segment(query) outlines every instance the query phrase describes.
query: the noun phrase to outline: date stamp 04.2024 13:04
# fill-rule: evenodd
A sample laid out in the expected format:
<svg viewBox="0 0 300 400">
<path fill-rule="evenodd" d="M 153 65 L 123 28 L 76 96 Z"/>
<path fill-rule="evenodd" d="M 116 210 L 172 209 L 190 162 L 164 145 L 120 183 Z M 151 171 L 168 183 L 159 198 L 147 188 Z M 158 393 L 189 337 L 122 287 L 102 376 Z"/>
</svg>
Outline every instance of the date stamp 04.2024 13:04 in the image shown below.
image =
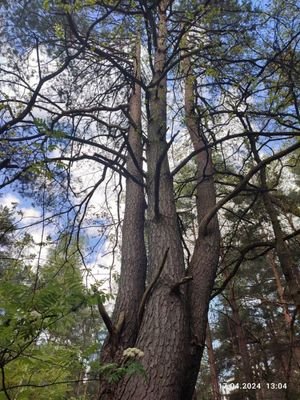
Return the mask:
<svg viewBox="0 0 300 400">
<path fill-rule="evenodd" d="M 244 382 L 239 383 L 237 382 L 223 382 L 222 384 L 221 382 L 222 389 L 226 392 L 230 392 L 234 390 L 259 390 L 263 389 L 272 390 L 286 390 L 288 387 L 287 383 L 281 382 L 266 382 L 262 383 Z"/>
</svg>

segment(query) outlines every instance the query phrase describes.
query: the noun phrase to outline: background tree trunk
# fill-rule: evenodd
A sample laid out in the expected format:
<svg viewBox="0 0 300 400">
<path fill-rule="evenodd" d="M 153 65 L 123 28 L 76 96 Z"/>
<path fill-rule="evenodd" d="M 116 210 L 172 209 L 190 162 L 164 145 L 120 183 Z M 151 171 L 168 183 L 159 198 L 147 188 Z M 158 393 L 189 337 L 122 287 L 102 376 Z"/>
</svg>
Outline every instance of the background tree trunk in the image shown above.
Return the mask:
<svg viewBox="0 0 300 400">
<path fill-rule="evenodd" d="M 212 398 L 214 400 L 222 400 L 221 397 L 219 384 L 217 367 L 216 366 L 215 354 L 214 353 L 212 337 L 209 322 L 207 325 L 207 330 L 206 341 L 208 356 L 210 371 L 211 376 Z"/>
<path fill-rule="evenodd" d="M 300 273 L 298 267 L 294 261 L 291 253 L 284 239 L 284 234 L 279 220 L 278 215 L 269 193 L 269 188 L 267 182 L 267 177 L 266 166 L 263 166 L 260 170 L 259 174 L 262 191 L 262 197 L 265 208 L 273 229 L 275 240 L 275 248 L 283 274 L 285 278 L 289 296 L 290 296 L 297 309 L 300 309 Z M 252 153 L 253 151 L 254 158 L 257 164 L 261 162 L 260 156 L 256 146 L 255 140 L 251 137 L 249 137 Z"/>
<path fill-rule="evenodd" d="M 278 297 L 280 302 L 283 309 L 283 315 L 286 325 L 286 326 L 289 330 L 292 321 L 292 317 L 288 308 L 288 304 L 285 298 L 284 297 L 284 287 L 283 287 L 281 282 L 280 275 L 277 268 L 274 255 L 273 252 L 269 252 L 266 257 L 267 261 L 273 272 L 275 280 Z"/>
<path fill-rule="evenodd" d="M 229 303 L 232 310 L 232 317 L 234 324 L 234 330 L 236 338 L 238 345 L 238 350 L 240 358 L 240 364 L 241 362 L 243 377 L 242 375 L 243 382 L 248 383 L 255 383 L 248 346 L 247 336 L 240 316 L 239 310 L 239 306 L 235 296 L 234 286 L 232 286 L 230 290 L 230 294 Z M 256 395 L 255 390 L 247 390 L 246 393 L 250 400 L 256 400 Z"/>
</svg>

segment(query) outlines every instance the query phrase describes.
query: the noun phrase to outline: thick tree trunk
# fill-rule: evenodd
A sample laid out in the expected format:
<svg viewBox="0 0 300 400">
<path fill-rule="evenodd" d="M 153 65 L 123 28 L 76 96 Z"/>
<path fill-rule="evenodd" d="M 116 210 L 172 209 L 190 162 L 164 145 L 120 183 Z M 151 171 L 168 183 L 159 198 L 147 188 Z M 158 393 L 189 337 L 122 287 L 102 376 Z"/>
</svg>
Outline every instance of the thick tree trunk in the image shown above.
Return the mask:
<svg viewBox="0 0 300 400">
<path fill-rule="evenodd" d="M 187 275 L 192 275 L 193 281 L 188 287 L 186 283 L 186 274 L 181 239 L 176 210 L 172 178 L 167 158 L 168 146 L 166 139 L 167 125 L 167 85 L 166 74 L 167 8 L 170 0 L 162 0 L 156 8 L 158 17 L 152 80 L 146 92 L 146 106 L 148 126 L 148 137 L 146 153 L 147 161 L 147 174 L 146 183 L 148 207 L 146 224 L 148 271 L 147 277 L 148 285 L 138 308 L 137 317 L 138 332 L 136 341 L 126 341 L 125 330 L 130 319 L 125 315 L 125 324 L 118 343 L 132 344 L 143 351 L 145 356 L 141 360 L 147 376 L 146 380 L 136 375 L 124 379 L 114 393 L 114 400 L 192 400 L 205 341 L 208 305 L 217 267 L 219 251 L 219 231 L 216 217 L 212 219 L 206 229 L 199 231 L 192 262 Z M 215 204 L 215 195 L 211 157 L 209 151 L 197 155 L 197 195 L 198 225 Z M 194 125 L 194 116 L 186 107 L 187 124 L 195 149 L 204 146 L 205 138 L 199 134 L 198 125 Z M 122 279 L 120 285 L 120 300 L 126 293 L 131 297 L 136 289 Z M 124 310 L 124 301 L 118 300 L 116 308 L 116 315 Z M 124 279 L 129 279 L 128 272 L 126 267 Z M 131 265 L 130 273 L 138 274 Z M 137 199 L 136 189 L 132 196 Z M 129 254 L 135 254 L 128 248 L 126 244 Z M 130 204 L 126 202 L 126 208 L 130 208 Z"/>
</svg>

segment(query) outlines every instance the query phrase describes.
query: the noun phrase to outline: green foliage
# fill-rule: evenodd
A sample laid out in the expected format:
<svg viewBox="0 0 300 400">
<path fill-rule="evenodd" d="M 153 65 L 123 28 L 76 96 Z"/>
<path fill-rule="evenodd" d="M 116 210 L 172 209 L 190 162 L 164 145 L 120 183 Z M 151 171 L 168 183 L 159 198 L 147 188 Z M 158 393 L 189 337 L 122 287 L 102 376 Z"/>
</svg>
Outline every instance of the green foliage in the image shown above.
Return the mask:
<svg viewBox="0 0 300 400">
<path fill-rule="evenodd" d="M 78 368 L 74 359 L 75 349 L 55 345 L 52 343 L 46 343 L 32 345 L 17 358 L 6 365 L 5 369 L 6 387 L 16 387 L 8 392 L 14 398 L 20 400 L 39 399 L 44 400 L 50 399 L 60 400 L 72 391 L 72 387 L 66 383 L 58 383 L 72 379 L 72 372 Z M 6 400 L 4 393 L 0 393 L 0 399 Z"/>
<path fill-rule="evenodd" d="M 46 135 L 52 137 L 56 139 L 63 139 L 65 135 L 63 131 L 59 130 L 50 130 L 47 124 L 44 120 L 39 118 L 35 118 L 34 120 L 34 124 L 37 129 L 41 134 Z M 61 29 L 62 29 L 62 25 L 57 23 L 56 25 L 55 23 L 55 32 L 60 31 L 59 35 L 60 34 L 62 34 Z"/>
<path fill-rule="evenodd" d="M 55 248 L 50 251 L 46 264 L 37 270 L 28 265 L 21 259 L 12 260 L 3 272 L 0 287 L 0 353 L 3 364 L 6 388 L 13 397 L 19 399 L 45 398 L 59 399 L 72 394 L 76 386 L 72 381 L 77 380 L 79 376 L 84 376 L 85 371 L 92 359 L 99 350 L 99 340 L 97 339 L 99 323 L 90 327 L 91 309 L 86 307 L 90 293 L 83 285 L 79 259 L 74 246 L 71 241 L 68 254 L 68 238 L 64 237 Z M 70 380 L 72 383 L 58 383 Z M 11 226 L 11 222 L 7 221 L 7 226 Z M 83 381 L 76 384 L 83 386 Z M 0 399 L 5 398 L 2 392 Z M 5 218 L 4 212 L 1 219 Z"/>
<path fill-rule="evenodd" d="M 139 375 L 146 379 L 146 374 L 144 369 L 142 365 L 139 361 L 135 360 L 129 360 L 123 365 L 119 365 L 115 363 L 108 363 L 104 365 L 100 365 L 96 366 L 97 371 L 98 369 L 99 374 L 104 376 L 107 381 L 112 384 L 116 383 L 126 376 Z"/>
</svg>

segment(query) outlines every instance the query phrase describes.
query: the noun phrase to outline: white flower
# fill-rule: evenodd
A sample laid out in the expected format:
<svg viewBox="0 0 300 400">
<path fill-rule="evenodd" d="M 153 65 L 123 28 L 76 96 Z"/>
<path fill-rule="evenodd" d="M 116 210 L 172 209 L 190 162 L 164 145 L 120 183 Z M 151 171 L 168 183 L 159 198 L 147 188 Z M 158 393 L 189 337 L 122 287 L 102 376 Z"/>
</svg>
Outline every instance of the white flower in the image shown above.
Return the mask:
<svg viewBox="0 0 300 400">
<path fill-rule="evenodd" d="M 142 358 L 144 356 L 144 352 L 141 350 L 137 348 L 128 348 L 123 351 L 123 357 L 126 358 Z"/>
<path fill-rule="evenodd" d="M 35 310 L 34 310 L 30 312 L 30 315 L 31 317 L 36 319 L 41 317 L 41 314 Z"/>
</svg>

